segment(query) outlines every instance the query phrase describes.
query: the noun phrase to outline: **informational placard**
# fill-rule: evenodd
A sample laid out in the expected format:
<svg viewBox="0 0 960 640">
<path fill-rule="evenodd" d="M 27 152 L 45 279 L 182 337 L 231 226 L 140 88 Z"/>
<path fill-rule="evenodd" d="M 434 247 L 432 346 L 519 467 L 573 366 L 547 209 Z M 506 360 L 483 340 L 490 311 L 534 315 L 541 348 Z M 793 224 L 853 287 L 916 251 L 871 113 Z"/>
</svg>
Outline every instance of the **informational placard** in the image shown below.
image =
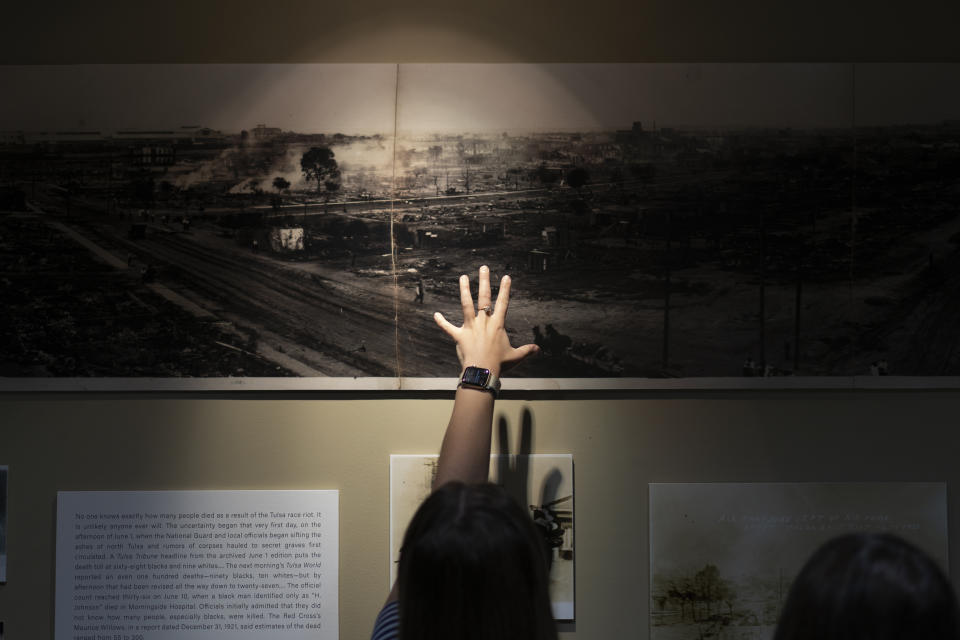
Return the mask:
<svg viewBox="0 0 960 640">
<path fill-rule="evenodd" d="M 206 640 L 219 639 L 336 640 L 338 636 L 338 491 L 165 491 L 157 492 L 59 492 L 58 497 L 55 640 Z"/>
</svg>

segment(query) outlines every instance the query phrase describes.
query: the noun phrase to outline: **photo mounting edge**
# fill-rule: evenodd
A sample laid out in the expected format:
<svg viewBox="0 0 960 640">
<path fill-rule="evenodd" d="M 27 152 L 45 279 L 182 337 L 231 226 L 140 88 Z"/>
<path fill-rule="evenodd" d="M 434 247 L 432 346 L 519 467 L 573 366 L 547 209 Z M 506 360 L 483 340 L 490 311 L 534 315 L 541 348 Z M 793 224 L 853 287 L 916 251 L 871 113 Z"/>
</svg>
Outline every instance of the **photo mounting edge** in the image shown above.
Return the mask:
<svg viewBox="0 0 960 640">
<path fill-rule="evenodd" d="M 63 392 L 263 392 L 398 393 L 448 392 L 454 394 L 458 378 L 370 377 L 307 377 L 285 378 L 257 377 L 165 378 L 153 377 L 131 378 L 26 378 L 0 377 L 0 393 Z M 960 390 L 960 376 L 776 376 L 770 377 L 610 378 L 508 378 L 503 381 L 502 391 L 508 395 L 527 392 L 599 392 L 692 391 L 877 391 Z"/>
</svg>

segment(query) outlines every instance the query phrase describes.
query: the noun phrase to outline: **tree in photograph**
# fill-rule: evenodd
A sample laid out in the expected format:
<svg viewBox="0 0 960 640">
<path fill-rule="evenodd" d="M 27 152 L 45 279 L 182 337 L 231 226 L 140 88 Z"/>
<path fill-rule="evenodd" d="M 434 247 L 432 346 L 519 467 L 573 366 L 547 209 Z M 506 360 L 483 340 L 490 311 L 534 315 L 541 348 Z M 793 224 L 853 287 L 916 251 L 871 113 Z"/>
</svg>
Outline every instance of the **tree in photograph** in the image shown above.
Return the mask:
<svg viewBox="0 0 960 640">
<path fill-rule="evenodd" d="M 696 595 L 691 581 L 687 578 L 682 578 L 674 581 L 670 584 L 667 593 L 669 598 L 680 605 L 681 609 L 681 623 L 686 619 L 686 608 L 688 604 L 690 608 L 691 619 L 696 620 L 696 612 L 695 607 Z"/>
<path fill-rule="evenodd" d="M 721 603 L 726 605 L 729 613 L 732 617 L 734 602 L 736 598 L 736 592 L 732 585 L 726 580 L 722 578 L 718 569 L 715 565 L 707 564 L 693 576 L 693 584 L 696 600 L 705 605 L 708 620 L 714 615 L 712 604 Z"/>
<path fill-rule="evenodd" d="M 274 211 L 280 211 L 282 203 L 281 194 L 291 187 L 291 183 L 281 176 L 276 176 L 272 182 L 272 186 L 276 192 L 271 197 L 271 204 Z"/>
<path fill-rule="evenodd" d="M 711 608 L 711 604 L 717 600 L 717 593 L 720 587 L 721 580 L 719 575 L 719 571 L 715 565 L 707 564 L 694 575 L 694 585 L 697 599 L 706 606 L 706 610 L 708 618 L 712 613 Z"/>
<path fill-rule="evenodd" d="M 341 173 L 336 162 L 334 152 L 328 147 L 313 147 L 304 153 L 301 159 L 301 166 L 304 177 L 317 183 L 317 193 L 323 195 L 325 204 L 329 202 L 330 197 L 340 189 L 341 183 Z"/>
</svg>

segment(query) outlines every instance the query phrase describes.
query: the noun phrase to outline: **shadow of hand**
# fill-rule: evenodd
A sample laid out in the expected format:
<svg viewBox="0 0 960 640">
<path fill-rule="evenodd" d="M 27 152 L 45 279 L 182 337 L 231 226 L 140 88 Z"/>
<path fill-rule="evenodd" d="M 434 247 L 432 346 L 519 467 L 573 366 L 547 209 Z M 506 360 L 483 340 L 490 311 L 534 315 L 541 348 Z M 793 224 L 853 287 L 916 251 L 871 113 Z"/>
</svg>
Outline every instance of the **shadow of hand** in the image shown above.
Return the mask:
<svg viewBox="0 0 960 640">
<path fill-rule="evenodd" d="M 558 491 L 563 479 L 561 471 L 556 468 L 551 469 L 543 479 L 538 492 L 537 502 L 531 502 L 530 469 L 530 458 L 533 448 L 533 424 L 532 414 L 528 408 L 523 408 L 517 453 L 511 454 L 509 445 L 508 424 L 506 418 L 501 415 L 498 420 L 497 436 L 498 446 L 494 482 L 502 486 L 511 497 L 534 518 L 534 522 L 544 535 L 544 543 L 548 550 L 547 556 L 548 562 L 552 564 L 552 555 L 549 551 L 550 528 L 537 520 L 536 515 L 543 505 L 551 505 L 557 498 Z"/>
</svg>

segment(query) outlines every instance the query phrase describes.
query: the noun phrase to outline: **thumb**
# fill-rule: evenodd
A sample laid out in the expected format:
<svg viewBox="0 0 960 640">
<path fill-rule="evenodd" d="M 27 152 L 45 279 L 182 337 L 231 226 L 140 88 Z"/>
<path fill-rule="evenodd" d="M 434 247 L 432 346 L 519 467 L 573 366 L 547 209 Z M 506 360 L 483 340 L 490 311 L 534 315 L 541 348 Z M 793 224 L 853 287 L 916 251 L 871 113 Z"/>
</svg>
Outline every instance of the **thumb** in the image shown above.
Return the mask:
<svg viewBox="0 0 960 640">
<path fill-rule="evenodd" d="M 524 359 L 540 352 L 540 348 L 535 344 L 527 344 L 514 348 L 507 362 L 512 366 L 518 363 Z"/>
</svg>

